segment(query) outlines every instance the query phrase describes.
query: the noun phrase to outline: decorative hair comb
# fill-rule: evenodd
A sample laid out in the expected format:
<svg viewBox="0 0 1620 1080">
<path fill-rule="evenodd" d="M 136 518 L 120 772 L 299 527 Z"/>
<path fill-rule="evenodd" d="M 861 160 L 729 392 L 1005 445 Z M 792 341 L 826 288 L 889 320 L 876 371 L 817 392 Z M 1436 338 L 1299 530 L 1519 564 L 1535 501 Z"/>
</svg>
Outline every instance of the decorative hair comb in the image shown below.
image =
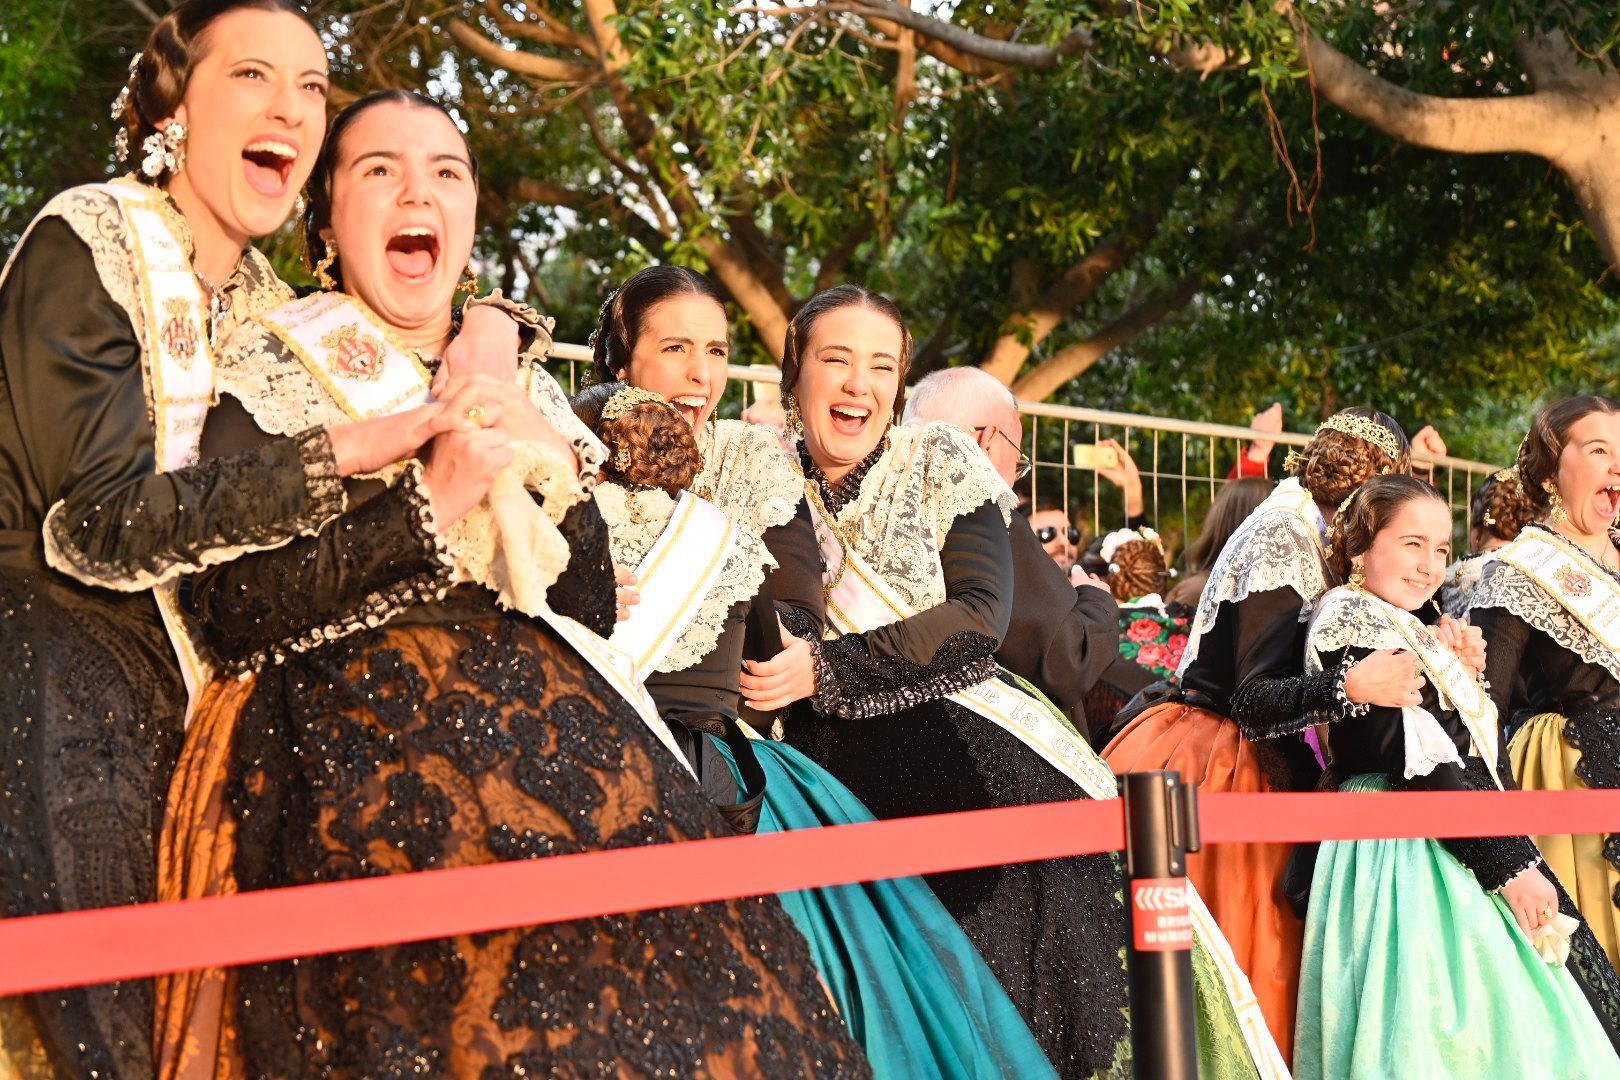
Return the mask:
<svg viewBox="0 0 1620 1080">
<path fill-rule="evenodd" d="M 1367 417 L 1339 413 L 1330 417 L 1315 430 L 1317 434 L 1327 431 L 1337 431 L 1362 440 L 1378 447 L 1393 459 L 1401 456 L 1395 434 L 1380 423 Z"/>
<path fill-rule="evenodd" d="M 634 386 L 626 386 L 611 397 L 603 406 L 601 417 L 602 421 L 614 421 L 627 415 L 638 405 L 648 403 L 669 405 L 668 400 L 655 392 Z"/>
</svg>

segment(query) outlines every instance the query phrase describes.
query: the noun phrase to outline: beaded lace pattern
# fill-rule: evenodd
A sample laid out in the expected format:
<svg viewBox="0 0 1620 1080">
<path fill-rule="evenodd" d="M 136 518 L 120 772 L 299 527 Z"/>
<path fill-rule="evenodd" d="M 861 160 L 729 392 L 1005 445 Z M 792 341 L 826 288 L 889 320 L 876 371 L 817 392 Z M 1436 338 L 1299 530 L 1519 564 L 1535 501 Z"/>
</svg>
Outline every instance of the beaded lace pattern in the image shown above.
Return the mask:
<svg viewBox="0 0 1620 1080">
<path fill-rule="evenodd" d="M 1196 656 L 1202 636 L 1214 626 L 1221 604 L 1240 602 L 1251 594 L 1291 587 L 1301 598 L 1301 622 L 1309 616 L 1309 605 L 1329 587 L 1331 578 L 1322 544 L 1327 525 L 1317 505 L 1294 477 L 1280 482 L 1275 490 L 1240 526 L 1224 547 L 1203 590 L 1192 624 L 1191 633 L 1178 674 L 1184 674 Z"/>
<path fill-rule="evenodd" d="M 733 606 L 752 598 L 763 585 L 767 568 L 774 568 L 776 563 L 757 534 L 747 527 L 741 527 L 720 575 L 702 601 L 694 618 L 657 666 L 660 672 L 682 671 L 700 662 L 715 648 Z M 661 489 L 634 490 L 610 481 L 602 481 L 595 489 L 596 504 L 608 526 L 613 562 L 617 566 L 634 571 L 662 534 L 675 508 L 675 499 Z"/>
</svg>

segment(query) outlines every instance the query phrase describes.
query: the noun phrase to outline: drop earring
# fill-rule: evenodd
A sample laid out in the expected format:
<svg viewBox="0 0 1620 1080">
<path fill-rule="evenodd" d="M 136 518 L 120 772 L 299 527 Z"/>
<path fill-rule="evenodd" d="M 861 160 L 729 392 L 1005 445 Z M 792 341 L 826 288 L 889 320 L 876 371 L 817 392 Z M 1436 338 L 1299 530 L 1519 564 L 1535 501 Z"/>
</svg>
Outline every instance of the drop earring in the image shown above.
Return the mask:
<svg viewBox="0 0 1620 1080">
<path fill-rule="evenodd" d="M 1549 495 L 1548 512 L 1549 520 L 1554 526 L 1567 522 L 1569 517 L 1565 503 L 1555 484 L 1549 481 L 1543 486 Z"/>
<path fill-rule="evenodd" d="M 479 279 L 470 259 L 456 289 L 466 292 L 470 300 L 478 295 Z"/>
<path fill-rule="evenodd" d="M 1358 591 L 1365 591 L 1366 579 L 1361 562 L 1352 563 L 1352 568 L 1348 583 L 1351 588 Z"/>
<path fill-rule="evenodd" d="M 325 244 L 325 254 L 312 270 L 322 290 L 337 291 L 338 283 L 329 271 L 338 259 L 337 246 L 334 239 L 326 239 Z"/>
<path fill-rule="evenodd" d="M 784 421 L 786 434 L 791 439 L 799 438 L 803 431 L 802 418 L 795 397 L 789 394 L 783 395 Z"/>
</svg>

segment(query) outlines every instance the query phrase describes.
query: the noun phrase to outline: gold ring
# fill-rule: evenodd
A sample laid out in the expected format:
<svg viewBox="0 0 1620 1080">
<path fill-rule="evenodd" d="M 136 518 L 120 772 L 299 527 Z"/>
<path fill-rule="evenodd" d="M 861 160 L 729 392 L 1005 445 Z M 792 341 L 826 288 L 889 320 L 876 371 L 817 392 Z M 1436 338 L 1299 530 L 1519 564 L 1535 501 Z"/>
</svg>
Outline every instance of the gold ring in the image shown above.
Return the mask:
<svg viewBox="0 0 1620 1080">
<path fill-rule="evenodd" d="M 1544 921 L 1545 920 L 1551 920 L 1554 916 L 1556 912 L 1554 908 L 1549 907 L 1543 909 L 1540 913 Z"/>
<path fill-rule="evenodd" d="M 464 413 L 465 418 L 481 428 L 489 427 L 489 418 L 487 408 L 481 403 L 476 403 L 467 408 Z"/>
</svg>

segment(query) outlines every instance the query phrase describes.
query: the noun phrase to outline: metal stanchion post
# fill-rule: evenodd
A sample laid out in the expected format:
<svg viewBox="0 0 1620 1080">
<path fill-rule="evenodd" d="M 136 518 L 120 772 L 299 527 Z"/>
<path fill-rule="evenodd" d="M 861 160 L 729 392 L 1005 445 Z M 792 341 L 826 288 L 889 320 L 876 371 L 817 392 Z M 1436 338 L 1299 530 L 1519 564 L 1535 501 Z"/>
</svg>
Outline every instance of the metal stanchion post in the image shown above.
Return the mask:
<svg viewBox="0 0 1620 1080">
<path fill-rule="evenodd" d="M 1127 947 L 1134 1075 L 1139 1080 L 1197 1080 L 1198 1050 L 1191 956 L 1194 929 L 1187 899 L 1186 853 L 1198 849 L 1196 787 L 1182 784 L 1177 771 L 1127 773 L 1121 777 L 1126 828 L 1127 910 L 1129 925 Z"/>
</svg>

